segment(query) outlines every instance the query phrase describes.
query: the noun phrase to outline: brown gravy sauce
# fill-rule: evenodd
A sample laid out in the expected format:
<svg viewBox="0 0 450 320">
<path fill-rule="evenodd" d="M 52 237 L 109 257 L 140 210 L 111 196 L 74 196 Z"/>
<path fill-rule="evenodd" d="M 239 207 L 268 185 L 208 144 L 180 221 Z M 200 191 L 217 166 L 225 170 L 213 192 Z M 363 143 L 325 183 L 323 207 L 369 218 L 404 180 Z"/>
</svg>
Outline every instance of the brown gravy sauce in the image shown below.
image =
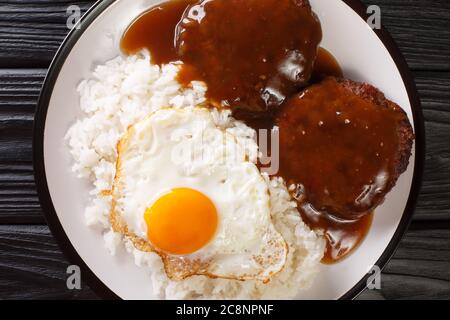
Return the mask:
<svg viewBox="0 0 450 320">
<path fill-rule="evenodd" d="M 371 212 L 383 201 L 386 194 L 392 187 L 392 183 L 398 174 L 398 161 L 396 155 L 401 143 L 397 128 L 404 119 L 404 114 L 373 102 L 354 93 L 334 78 L 328 78 L 317 84 L 310 86 L 300 94 L 293 97 L 285 104 L 277 115 L 277 124 L 280 128 L 280 175 L 285 178 L 289 186 L 296 186 L 294 194 L 306 223 L 316 229 L 324 229 L 329 248 L 325 261 L 334 261 L 345 256 L 361 242 L 367 232 L 371 222 Z"/>
<path fill-rule="evenodd" d="M 333 264 L 343 259 L 357 249 L 364 239 L 369 231 L 373 220 L 373 212 L 354 220 L 340 220 L 329 214 L 328 212 L 316 210 L 309 203 L 305 202 L 303 203 L 299 203 L 299 211 L 304 222 L 311 228 L 315 230 L 323 230 L 326 241 L 326 250 L 321 263 L 328 264 Z"/>
<path fill-rule="evenodd" d="M 308 84 L 313 70 L 313 64 L 322 35 L 320 22 L 307 1 L 277 0 L 202 0 L 193 4 L 192 0 L 177 0 L 161 4 L 140 16 L 126 31 L 122 41 L 122 48 L 125 53 L 134 53 L 145 47 L 152 52 L 153 62 L 157 64 L 179 60 L 184 63 L 178 79 L 182 84 L 188 84 L 194 80 L 205 81 L 208 85 L 207 96 L 209 100 L 236 109 L 242 109 L 255 113 L 264 113 L 281 105 L 289 97 Z"/>
<path fill-rule="evenodd" d="M 161 4 L 148 10 L 135 19 L 126 30 L 121 40 L 121 48 L 124 53 L 129 55 L 137 53 L 144 49 L 148 49 L 151 53 L 152 63 L 160 65 L 179 60 L 175 44 L 175 39 L 176 27 L 185 11 L 189 5 L 194 4 L 197 0 L 172 0 Z"/>
<path fill-rule="evenodd" d="M 313 64 L 322 35 L 320 22 L 307 1 L 277 0 L 202 0 L 197 4 L 188 8 L 177 29 L 177 47 L 180 57 L 189 67 L 188 80 L 202 80 L 208 84 L 208 98 L 235 109 L 241 109 L 254 113 L 263 113 L 272 112 L 300 89 L 308 84 L 312 73 Z"/>
<path fill-rule="evenodd" d="M 214 103 L 224 102 L 231 107 L 236 118 L 244 121 L 254 129 L 270 129 L 274 127 L 276 110 L 288 99 L 308 84 L 319 82 L 328 76 L 342 77 L 343 73 L 338 63 L 331 53 L 323 48 L 317 48 L 322 36 L 320 23 L 308 5 L 303 7 L 305 1 L 255 0 L 226 0 L 238 2 L 232 7 L 216 0 L 199 2 L 195 0 L 173 0 L 161 4 L 145 12 L 134 21 L 125 32 L 121 42 L 122 51 L 126 54 L 134 54 L 147 48 L 151 53 L 153 63 L 158 64 L 180 61 L 184 63 L 178 78 L 180 83 L 187 85 L 193 80 L 202 80 L 208 84 L 208 98 Z M 311 210 L 308 201 L 298 201 L 302 217 L 311 228 L 324 230 L 327 241 L 327 250 L 323 263 L 335 263 L 350 253 L 362 242 L 370 227 L 373 215 L 369 214 L 353 221 L 340 221 L 324 211 Z M 289 82 L 281 74 L 279 65 L 289 66 L 294 70 L 298 70 Z M 236 48 L 223 48 L 217 45 L 224 38 L 238 44 Z M 191 15 L 198 14 L 199 9 L 204 16 L 199 23 L 191 21 L 200 19 Z M 210 25 L 215 23 L 220 19 L 219 28 L 209 32 Z M 213 39 L 213 45 L 204 40 L 205 35 Z M 258 30 L 264 30 L 265 37 L 258 37 Z M 189 9 L 191 18 L 180 22 L 183 16 L 189 15 Z M 299 30 L 298 37 L 292 35 L 292 29 Z M 248 14 L 248 10 L 258 10 L 257 14 Z M 307 44 L 301 43 L 301 38 L 307 38 Z M 301 7 L 290 7 L 294 2 Z M 272 22 L 267 29 L 268 19 Z M 242 30 L 242 22 L 246 28 Z M 289 182 L 289 177 L 283 177 Z M 279 10 L 272 10 L 278 6 Z"/>
<path fill-rule="evenodd" d="M 322 80 L 327 77 L 332 76 L 339 78 L 344 78 L 344 73 L 335 57 L 327 49 L 320 47 L 317 53 L 316 61 L 315 61 L 312 75 L 310 83 L 316 83 Z"/>
</svg>

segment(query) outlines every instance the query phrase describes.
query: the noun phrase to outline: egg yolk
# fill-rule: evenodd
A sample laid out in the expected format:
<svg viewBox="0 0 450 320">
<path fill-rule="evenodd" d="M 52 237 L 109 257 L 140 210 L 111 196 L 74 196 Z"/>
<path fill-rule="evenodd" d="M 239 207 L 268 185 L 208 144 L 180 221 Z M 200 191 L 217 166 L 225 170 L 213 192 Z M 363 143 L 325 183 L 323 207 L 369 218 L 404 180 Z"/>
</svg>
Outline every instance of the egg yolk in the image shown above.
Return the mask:
<svg viewBox="0 0 450 320">
<path fill-rule="evenodd" d="M 184 255 L 193 253 L 205 246 L 213 237 L 217 229 L 218 221 L 218 217 L 216 208 L 212 201 L 205 195 L 195 190 L 187 188 L 177 188 L 161 197 L 150 207 L 145 212 L 144 216 L 147 226 L 147 233 L 149 241 L 156 247 L 166 253 L 178 255 Z"/>
</svg>

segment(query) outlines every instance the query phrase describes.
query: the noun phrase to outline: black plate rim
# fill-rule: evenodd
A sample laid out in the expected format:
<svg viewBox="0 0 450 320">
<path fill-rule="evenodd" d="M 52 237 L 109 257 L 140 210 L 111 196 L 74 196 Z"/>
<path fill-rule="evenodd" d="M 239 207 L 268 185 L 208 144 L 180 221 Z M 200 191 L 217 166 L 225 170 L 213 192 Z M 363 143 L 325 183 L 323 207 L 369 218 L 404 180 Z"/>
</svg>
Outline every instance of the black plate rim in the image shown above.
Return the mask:
<svg viewBox="0 0 450 320">
<path fill-rule="evenodd" d="M 44 163 L 44 134 L 48 107 L 54 86 L 60 71 L 73 47 L 84 32 L 98 16 L 116 0 L 99 0 L 85 13 L 79 22 L 79 28 L 73 28 L 69 33 L 58 50 L 51 64 L 43 85 L 38 102 L 33 125 L 33 163 L 35 178 L 41 205 L 45 218 L 50 229 L 67 259 L 73 264 L 78 265 L 82 271 L 83 279 L 96 294 L 105 299 L 119 299 L 121 298 L 105 285 L 86 264 L 76 251 L 66 234 L 59 220 L 49 192 Z M 390 242 L 376 263 L 379 268 L 383 269 L 395 252 L 403 236 L 410 225 L 422 184 L 425 155 L 425 142 L 424 119 L 420 101 L 413 77 L 403 56 L 389 33 L 383 28 L 374 31 L 389 52 L 397 67 L 407 90 L 412 110 L 416 137 L 415 164 L 413 179 L 409 196 L 402 218 Z M 367 281 L 370 275 L 367 274 L 339 299 L 343 300 L 356 298 L 366 287 Z M 367 7 L 359 0 L 342 0 L 363 19 L 367 22 Z"/>
</svg>

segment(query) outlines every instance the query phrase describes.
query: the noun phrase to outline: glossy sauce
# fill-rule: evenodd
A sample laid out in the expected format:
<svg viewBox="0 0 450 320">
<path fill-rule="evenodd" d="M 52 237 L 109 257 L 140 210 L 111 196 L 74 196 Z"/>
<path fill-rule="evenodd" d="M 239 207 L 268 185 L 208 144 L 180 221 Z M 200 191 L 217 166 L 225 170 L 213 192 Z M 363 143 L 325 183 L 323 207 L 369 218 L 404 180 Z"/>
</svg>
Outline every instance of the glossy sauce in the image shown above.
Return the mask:
<svg viewBox="0 0 450 320">
<path fill-rule="evenodd" d="M 304 222 L 311 228 L 315 230 L 323 230 L 326 241 L 326 250 L 321 263 L 328 264 L 333 264 L 343 259 L 356 250 L 365 238 L 370 229 L 373 219 L 373 211 L 355 220 L 350 220 L 340 219 L 330 214 L 325 210 L 315 210 L 311 204 L 305 200 L 299 203 L 299 211 Z"/>
<path fill-rule="evenodd" d="M 191 80 L 204 80 L 208 86 L 208 97 L 234 109 L 238 108 L 255 113 L 260 112 L 266 113 L 274 111 L 290 96 L 309 83 L 312 72 L 313 65 L 322 34 L 320 22 L 307 2 L 287 0 L 204 0 L 189 8 L 178 26 L 177 39 L 178 52 L 182 59 L 195 73 L 190 72 Z"/>
<path fill-rule="evenodd" d="M 335 57 L 326 49 L 322 47 L 319 47 L 314 65 L 310 82 L 313 83 L 317 83 L 331 76 L 339 78 L 343 78 L 344 74 L 342 69 Z M 261 129 L 270 129 L 274 127 L 276 114 L 269 114 L 255 116 L 252 112 L 245 112 L 245 110 L 234 110 L 234 116 L 236 119 L 244 121 L 248 125 L 257 131 Z"/>
<path fill-rule="evenodd" d="M 153 64 L 163 64 L 180 60 L 184 64 L 177 78 L 181 84 L 188 85 L 193 80 L 204 80 L 208 87 L 207 97 L 215 105 L 222 103 L 232 108 L 235 117 L 257 130 L 273 128 L 278 108 L 308 84 L 319 82 L 328 76 L 342 77 L 343 73 L 338 63 L 331 53 L 318 46 L 322 36 L 320 23 L 309 6 L 302 1 L 274 0 L 215 0 L 198 2 L 193 0 L 174 0 L 160 4 L 138 17 L 125 32 L 121 44 L 124 53 L 133 54 L 145 49 L 150 50 Z M 297 191 L 299 210 L 304 220 L 311 228 L 324 230 L 327 241 L 327 252 L 323 262 L 330 263 L 338 261 L 356 248 L 368 232 L 372 219 L 372 214 L 366 214 L 354 219 L 340 219 L 326 210 L 317 210 L 312 206 L 310 197 L 300 197 Z M 304 169 L 302 150 L 281 150 L 282 174 L 286 181 L 293 183 L 299 178 L 284 163 L 290 162 Z M 330 154 L 324 150 L 318 157 L 330 159 Z M 295 134 L 290 126 L 289 134 Z"/>
<path fill-rule="evenodd" d="M 358 245 L 364 237 L 371 222 L 371 212 L 383 201 L 386 194 L 390 189 L 397 173 L 395 156 L 399 147 L 398 125 L 406 118 L 403 112 L 398 112 L 365 99 L 345 88 L 333 78 L 329 78 L 316 85 L 310 87 L 302 93 L 292 98 L 283 107 L 277 118 L 277 123 L 280 128 L 280 173 L 290 185 L 296 186 L 294 193 L 299 205 L 301 213 L 308 225 L 316 229 L 325 229 L 329 248 L 325 261 L 337 261 Z"/>
<path fill-rule="evenodd" d="M 312 83 L 317 83 L 327 77 L 332 76 L 338 78 L 343 78 L 344 76 L 343 71 L 335 57 L 326 49 L 322 47 L 320 47 L 317 53 L 316 61 L 315 61 L 312 75 L 311 80 Z"/>
<path fill-rule="evenodd" d="M 135 54 L 144 49 L 148 49 L 151 53 L 152 63 L 160 65 L 179 60 L 175 44 L 175 39 L 176 27 L 188 6 L 196 2 L 195 0 L 172 0 L 161 4 L 145 12 L 141 15 L 128 27 L 123 36 L 121 42 L 121 48 L 123 52 L 130 55 Z"/>
<path fill-rule="evenodd" d="M 154 63 L 158 64 L 173 61 L 181 60 L 184 64 L 179 77 L 180 83 L 187 84 L 194 80 L 205 81 L 208 87 L 207 96 L 211 101 L 237 109 L 242 109 L 253 112 L 266 112 L 281 105 L 288 97 L 309 83 L 318 46 L 322 38 L 321 24 L 306 1 L 278 0 L 216 0 L 200 1 L 193 5 L 191 0 L 178 0 L 161 4 L 138 18 L 125 33 L 122 42 L 123 52 L 134 53 L 145 47 L 151 51 Z"/>
</svg>

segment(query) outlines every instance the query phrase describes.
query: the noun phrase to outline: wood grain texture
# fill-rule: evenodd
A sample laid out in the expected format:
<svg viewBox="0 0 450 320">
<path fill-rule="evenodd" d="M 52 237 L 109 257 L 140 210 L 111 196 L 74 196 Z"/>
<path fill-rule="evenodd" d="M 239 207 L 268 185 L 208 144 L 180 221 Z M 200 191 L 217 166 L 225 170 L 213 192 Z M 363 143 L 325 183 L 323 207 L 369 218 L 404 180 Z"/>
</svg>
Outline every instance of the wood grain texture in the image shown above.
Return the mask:
<svg viewBox="0 0 450 320">
<path fill-rule="evenodd" d="M 36 0 L 12 0 L 12 1 L 0 1 L 0 46 L 2 49 L 0 52 L 0 67 L 12 68 L 17 67 L 21 68 L 26 67 L 47 67 L 51 61 L 60 44 L 69 31 L 66 23 L 68 18 L 67 8 L 71 5 L 78 5 L 83 12 L 87 10 L 95 1 Z"/>
<path fill-rule="evenodd" d="M 46 71 L 38 69 L 29 70 L 25 69 L 9 69 L 0 71 L 0 222 L 15 223 L 44 223 L 37 195 L 31 162 L 32 138 L 32 123 L 39 93 Z"/>
<path fill-rule="evenodd" d="M 413 70 L 425 70 L 450 71 L 450 54 L 449 50 L 450 44 L 450 2 L 447 0 L 362 0 L 368 5 L 376 5 L 380 6 L 382 23 L 392 35 Z"/>
<path fill-rule="evenodd" d="M 358 298 L 366 299 L 448 299 L 450 295 L 450 231 L 447 224 L 441 224 L 440 229 L 435 229 L 425 225 L 420 228 L 421 223 L 415 223 L 412 230 L 410 230 L 402 241 L 396 253 L 393 258 L 386 267 L 382 275 L 382 291 L 371 291 L 367 290 Z M 414 227 L 420 227 L 414 231 Z"/>
<path fill-rule="evenodd" d="M 92 299 L 96 297 L 86 284 L 82 284 L 82 290 L 76 291 L 67 290 L 66 283 L 67 276 L 66 271 L 69 263 L 60 252 L 47 227 L 43 226 L 9 226 L 0 226 L 0 297 L 5 299 L 24 298 L 28 299 L 63 298 Z M 450 297 L 450 271 L 448 267 L 450 260 L 450 230 L 436 229 L 419 230 L 411 230 L 401 243 L 399 249 L 392 260 L 386 267 L 381 279 L 382 290 L 378 291 L 372 291 L 366 290 L 358 299 L 396 299 L 425 298 L 444 299 Z"/>
<path fill-rule="evenodd" d="M 66 283 L 67 277 L 66 270 L 70 264 L 66 261 L 46 226 L 0 226 L 0 299 L 72 299 L 76 298 L 91 299 L 96 298 L 95 294 L 85 285 L 82 285 L 82 290 L 68 290 Z"/>
</svg>

